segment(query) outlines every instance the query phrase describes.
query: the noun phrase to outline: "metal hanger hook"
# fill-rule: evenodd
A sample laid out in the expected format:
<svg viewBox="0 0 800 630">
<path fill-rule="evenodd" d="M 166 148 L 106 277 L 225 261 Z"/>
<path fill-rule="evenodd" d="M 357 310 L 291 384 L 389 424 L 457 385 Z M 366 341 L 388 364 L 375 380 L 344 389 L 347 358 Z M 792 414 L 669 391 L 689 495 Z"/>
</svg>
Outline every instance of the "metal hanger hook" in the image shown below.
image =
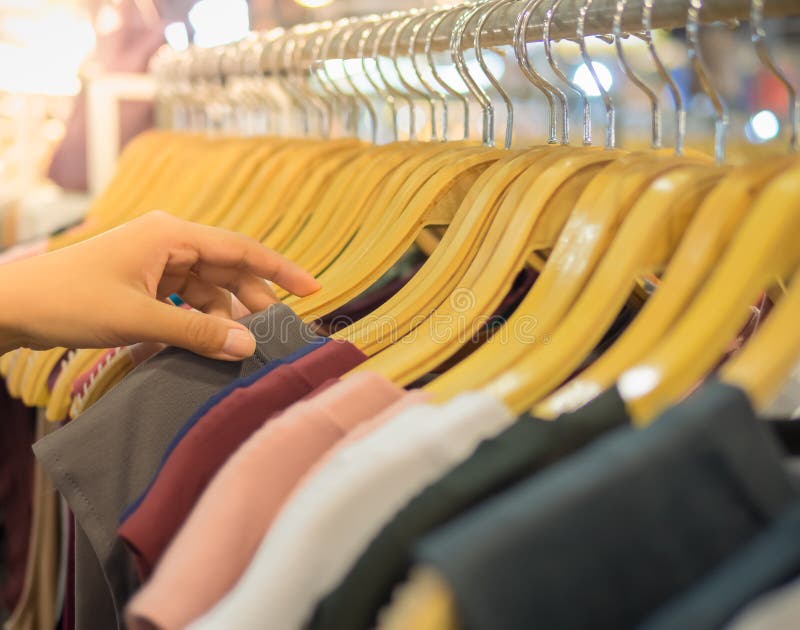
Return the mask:
<svg viewBox="0 0 800 630">
<path fill-rule="evenodd" d="M 346 62 L 348 56 L 347 52 L 350 44 L 362 25 L 359 21 L 354 21 L 345 31 L 342 37 L 338 53 L 343 72 L 358 101 L 363 105 L 369 119 L 370 125 L 370 136 L 374 145 L 377 141 L 377 114 L 371 99 L 365 94 L 359 88 L 355 80 L 351 75 Z M 356 119 L 356 133 L 357 131 L 357 121 Z"/>
<path fill-rule="evenodd" d="M 441 133 L 438 138 L 443 142 L 447 142 L 448 132 L 448 105 L 447 94 L 436 88 L 430 84 L 423 75 L 419 67 L 417 56 L 417 47 L 418 39 L 423 27 L 428 24 L 437 14 L 436 10 L 422 14 L 420 19 L 415 22 L 412 30 L 412 34 L 409 41 L 408 54 L 416 76 L 420 83 L 433 99 L 438 99 L 442 107 Z M 432 120 L 435 121 L 435 104 L 432 100 L 431 104 L 432 112 Z M 432 122 L 432 136 L 436 137 L 436 127 L 435 122 Z"/>
<path fill-rule="evenodd" d="M 434 78 L 449 94 L 461 102 L 463 107 L 463 140 L 469 139 L 469 125 L 470 121 L 469 108 L 469 100 L 467 96 L 451 86 L 442 78 L 437 68 L 433 58 L 433 41 L 439 28 L 448 16 L 466 10 L 464 6 L 455 8 L 443 10 L 431 23 L 429 33 L 425 40 L 425 45 L 424 50 L 429 67 Z"/>
<path fill-rule="evenodd" d="M 586 17 L 593 0 L 585 0 L 578 13 L 578 18 L 576 28 L 576 33 L 582 58 L 603 100 L 606 112 L 606 135 L 605 148 L 610 149 L 616 147 L 616 111 L 609 93 L 602 84 L 595 69 L 586 45 L 585 30 Z"/>
<path fill-rule="evenodd" d="M 687 14 L 687 22 L 686 29 L 689 59 L 696 75 L 704 92 L 711 99 L 716 115 L 715 119 L 714 150 L 715 160 L 719 163 L 723 163 L 725 159 L 727 129 L 728 125 L 728 112 L 727 107 L 712 82 L 705 66 L 700 49 L 700 16 L 703 6 L 703 0 L 690 0 L 689 8 Z"/>
<path fill-rule="evenodd" d="M 474 79 L 471 75 L 464 56 L 463 43 L 466 28 L 470 21 L 484 9 L 487 0 L 482 0 L 475 5 L 469 7 L 458 18 L 451 36 L 450 45 L 451 56 L 458 72 L 470 92 L 480 104 L 483 115 L 483 124 L 482 143 L 487 146 L 494 146 L 494 109 L 490 98 Z"/>
<path fill-rule="evenodd" d="M 397 28 L 391 42 L 391 55 L 401 83 L 410 94 L 415 94 L 427 102 L 430 110 L 431 122 L 431 140 L 435 142 L 438 138 L 436 119 L 436 105 L 432 91 L 425 92 L 409 82 L 401 71 L 398 60 L 398 46 L 404 32 L 410 27 L 415 27 L 407 50 L 409 61 L 416 77 L 423 87 L 427 88 L 416 65 L 414 45 L 419 30 L 420 18 L 426 17 L 426 13 L 421 11 L 414 11 L 412 14 L 403 19 Z"/>
<path fill-rule="evenodd" d="M 661 78 L 665 81 L 673 101 L 675 112 L 675 154 L 681 156 L 684 151 L 686 132 L 686 111 L 683 99 L 676 83 L 658 55 L 652 37 L 652 15 L 654 0 L 643 0 L 642 9 L 642 21 L 643 31 L 642 36 L 647 46 L 658 73 Z"/>
<path fill-rule="evenodd" d="M 504 145 L 505 149 L 510 149 L 512 144 L 513 136 L 514 110 L 512 101 L 508 94 L 501 84 L 491 71 L 485 61 L 482 42 L 484 27 L 491 14 L 498 9 L 516 0 L 501 0 L 487 6 L 478 20 L 474 36 L 474 47 L 477 60 L 482 70 L 492 85 L 502 98 L 506 106 L 507 115 Z"/>
<path fill-rule="evenodd" d="M 562 129 L 561 144 L 569 144 L 569 111 L 566 97 L 560 89 L 548 81 L 533 68 L 528 54 L 526 34 L 533 13 L 544 0 L 529 0 L 522 11 L 517 16 L 513 40 L 513 47 L 519 67 L 526 79 L 539 89 L 547 101 L 549 112 L 548 144 L 558 144 L 557 117 L 558 117 L 556 109 L 559 106 L 562 120 Z"/>
<path fill-rule="evenodd" d="M 751 38 L 760 61 L 784 87 L 787 93 L 788 101 L 788 115 L 790 120 L 791 132 L 789 144 L 789 151 L 794 153 L 798 152 L 798 127 L 800 127 L 800 103 L 797 98 L 795 89 L 784 73 L 779 69 L 774 61 L 765 41 L 766 37 L 763 18 L 765 0 L 752 0 L 750 13 L 751 33 Z"/>
<path fill-rule="evenodd" d="M 414 110 L 414 104 L 410 95 L 399 90 L 388 80 L 380 63 L 380 50 L 386 37 L 391 30 L 406 14 L 397 11 L 390 14 L 377 29 L 372 54 L 376 67 L 378 73 L 386 87 L 388 92 L 392 94 L 396 97 L 405 101 L 409 111 L 409 136 L 413 138 L 416 134 Z M 395 136 L 398 137 L 399 123 L 397 110 L 395 107 L 393 112 L 395 131 Z"/>
<path fill-rule="evenodd" d="M 622 19 L 628 0 L 617 0 L 613 22 L 613 30 L 614 40 L 620 67 L 624 73 L 645 95 L 650 102 L 651 112 L 651 148 L 660 149 L 663 143 L 662 136 L 662 120 L 660 103 L 657 95 L 634 71 L 628 61 L 623 44 Z"/>
<path fill-rule="evenodd" d="M 569 79 L 560 68 L 553 55 L 552 47 L 551 30 L 552 23 L 556 12 L 562 0 L 553 0 L 545 15 L 543 33 L 543 40 L 546 58 L 553 71 L 572 91 L 578 95 L 581 100 L 583 115 L 583 131 L 582 144 L 587 145 L 592 145 L 591 112 L 591 108 L 587 94 L 581 87 Z"/>
</svg>

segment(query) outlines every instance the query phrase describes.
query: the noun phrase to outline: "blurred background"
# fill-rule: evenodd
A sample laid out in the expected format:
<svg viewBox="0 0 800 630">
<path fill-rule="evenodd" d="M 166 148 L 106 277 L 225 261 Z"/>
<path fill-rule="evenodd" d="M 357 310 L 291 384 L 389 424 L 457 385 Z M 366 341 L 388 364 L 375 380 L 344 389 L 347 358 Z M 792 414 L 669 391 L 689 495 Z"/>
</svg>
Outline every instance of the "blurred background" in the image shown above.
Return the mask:
<svg viewBox="0 0 800 630">
<path fill-rule="evenodd" d="M 423 0 L 205 0 L 0 0 L 0 209 L 0 249 L 75 222 L 111 172 L 116 155 L 129 139 L 154 124 L 153 102 L 155 86 L 147 71 L 150 58 L 164 45 L 180 51 L 192 43 L 207 48 L 240 40 L 254 30 L 434 4 Z M 739 162 L 757 146 L 763 152 L 785 151 L 787 110 L 786 93 L 759 63 L 749 39 L 748 27 L 725 24 L 703 30 L 704 56 L 731 110 L 730 159 Z M 648 102 L 619 69 L 614 46 L 590 37 L 589 48 L 598 75 L 612 96 L 619 116 L 618 135 L 620 146 L 647 146 L 650 124 Z M 700 90 L 688 66 L 683 32 L 657 33 L 656 47 L 686 98 L 689 124 L 688 147 L 709 148 L 713 129 L 713 109 L 709 98 Z M 529 144 L 545 137 L 546 103 L 520 75 L 510 49 L 501 47 L 487 52 L 487 59 L 515 102 L 515 144 Z M 800 19 L 768 20 L 769 45 L 778 63 L 796 84 L 800 83 Z M 595 143 L 602 143 L 604 116 L 602 101 L 575 43 L 559 42 L 556 52 L 565 72 L 591 94 Z M 624 43 L 631 65 L 653 85 L 661 85 L 642 41 L 630 37 Z M 429 111 L 421 102 L 410 111 L 407 105 L 398 112 L 402 130 L 413 114 L 422 139 L 430 128 Z M 669 92 L 663 90 L 664 132 L 668 144 L 673 130 Z M 539 43 L 529 46 L 535 65 L 550 79 Z M 573 141 L 579 142 L 580 106 L 572 100 Z M 436 59 L 442 73 L 459 82 L 447 55 Z M 381 140 L 389 139 L 389 112 L 381 111 Z M 504 109 L 498 101 L 498 136 L 504 132 Z M 473 106 L 473 129 L 479 129 L 479 109 Z M 466 56 L 474 69 L 474 54 Z M 334 63 L 332 73 L 344 66 Z"/>
</svg>

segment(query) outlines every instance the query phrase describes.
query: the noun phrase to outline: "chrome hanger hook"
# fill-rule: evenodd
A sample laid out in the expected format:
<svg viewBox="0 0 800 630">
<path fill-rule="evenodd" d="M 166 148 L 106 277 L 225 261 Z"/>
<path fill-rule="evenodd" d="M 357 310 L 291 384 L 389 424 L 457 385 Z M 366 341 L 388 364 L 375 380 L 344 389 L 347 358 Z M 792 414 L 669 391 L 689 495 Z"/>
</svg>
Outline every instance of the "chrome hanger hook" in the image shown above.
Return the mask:
<svg viewBox="0 0 800 630">
<path fill-rule="evenodd" d="M 595 69 L 586 45 L 585 30 L 586 16 L 592 4 L 592 0 L 584 0 L 583 6 L 579 9 L 576 30 L 579 45 L 582 58 L 603 100 L 606 112 L 606 135 L 605 148 L 611 149 L 616 147 L 616 111 L 609 93 L 602 84 Z"/>
<path fill-rule="evenodd" d="M 477 4 L 467 9 L 457 20 L 450 41 L 450 48 L 451 56 L 458 72 L 470 92 L 478 101 L 481 107 L 483 115 L 483 126 L 482 143 L 487 146 L 495 146 L 494 133 L 494 109 L 490 99 L 469 73 L 463 50 L 463 40 L 468 23 L 485 8 L 486 0 L 482 0 Z"/>
<path fill-rule="evenodd" d="M 643 92 L 650 102 L 651 112 L 651 149 L 661 149 L 663 142 L 661 106 L 658 96 L 633 70 L 628 61 L 623 44 L 622 19 L 628 0 L 617 0 L 613 23 L 613 34 L 620 67 L 626 76 Z"/>
<path fill-rule="evenodd" d="M 420 17 L 426 15 L 414 10 L 412 14 L 403 19 L 395 30 L 390 47 L 390 56 L 392 59 L 400 81 L 403 86 L 410 94 L 414 94 L 428 102 L 431 118 L 431 140 L 435 142 L 438 138 L 436 120 L 436 107 L 433 97 L 414 86 L 408 81 L 399 67 L 398 56 L 398 50 L 400 39 L 408 27 L 419 21 Z M 420 77 L 413 60 L 413 52 L 409 52 L 410 62 L 415 71 L 416 77 Z M 410 116 L 414 117 L 413 110 Z"/>
<path fill-rule="evenodd" d="M 700 16 L 703 6 L 703 0 L 691 0 L 688 11 L 686 29 L 689 59 L 703 90 L 711 99 L 716 115 L 715 121 L 714 148 L 715 160 L 719 163 L 723 163 L 725 159 L 726 141 L 728 122 L 728 112 L 726 106 L 710 78 L 706 69 L 700 50 Z"/>
<path fill-rule="evenodd" d="M 786 76 L 776 65 L 765 43 L 766 35 L 763 18 L 765 0 L 752 0 L 750 13 L 751 31 L 751 40 L 754 45 L 760 61 L 784 87 L 787 93 L 788 101 L 788 115 L 790 120 L 791 132 L 789 147 L 790 152 L 798 152 L 798 127 L 800 127 L 800 103 L 796 96 L 796 90 Z"/>
<path fill-rule="evenodd" d="M 303 61 L 303 52 L 310 38 L 309 35 L 315 34 L 319 27 L 314 25 L 309 27 L 308 32 L 300 31 L 295 33 L 292 47 L 286 51 L 285 59 L 288 72 L 290 76 L 294 76 L 297 88 L 306 98 L 311 109 L 315 112 L 319 122 L 319 132 L 321 137 L 326 137 L 326 103 L 308 86 L 306 65 Z"/>
<path fill-rule="evenodd" d="M 643 30 L 642 37 L 648 47 L 649 52 L 659 75 L 665 82 L 672 98 L 675 110 L 675 144 L 674 151 L 677 156 L 683 155 L 686 135 L 686 110 L 682 96 L 676 83 L 658 55 L 652 37 L 652 15 L 654 0 L 643 0 L 642 9 L 642 22 Z"/>
<path fill-rule="evenodd" d="M 388 91 L 396 97 L 405 101 L 409 110 L 409 136 L 413 139 L 416 135 L 414 109 L 413 99 L 409 95 L 404 93 L 396 88 L 386 77 L 380 63 L 380 50 L 386 37 L 392 28 L 405 15 L 400 12 L 393 12 L 385 19 L 384 23 L 378 27 L 373 48 L 373 58 L 375 61 L 377 71 L 386 87 Z M 399 128 L 398 114 L 396 108 L 394 113 L 396 136 Z"/>
<path fill-rule="evenodd" d="M 448 9 L 441 12 L 438 17 L 433 19 L 429 33 L 425 40 L 425 46 L 424 50 L 429 67 L 434 78 L 449 94 L 460 101 L 463 106 L 463 139 L 468 141 L 469 135 L 469 125 L 470 121 L 469 110 L 469 98 L 444 81 L 436 67 L 433 57 L 433 50 L 432 46 L 436 33 L 443 22 L 448 16 L 466 10 L 465 7 L 458 7 L 454 9 Z"/>
<path fill-rule="evenodd" d="M 281 77 L 278 69 L 276 48 L 286 35 L 286 31 L 280 27 L 267 32 L 264 37 L 260 63 L 261 68 L 263 73 L 276 79 L 277 82 L 290 101 L 290 107 L 297 97 L 287 88 L 283 77 Z M 276 119 L 287 113 L 285 109 L 285 105 L 276 103 Z"/>
<path fill-rule="evenodd" d="M 367 79 L 372 86 L 381 97 L 390 109 L 391 118 L 393 122 L 393 136 L 395 141 L 398 141 L 397 111 L 394 96 L 389 92 L 385 86 L 378 83 L 369 71 L 366 64 L 367 55 L 366 48 L 369 39 L 373 35 L 377 24 L 379 24 L 380 17 L 374 15 L 366 18 L 367 27 L 362 32 L 358 44 L 358 53 L 361 63 L 361 67 Z M 377 67 L 377 62 L 371 56 L 370 58 Z M 383 76 L 378 72 L 379 77 L 383 82 Z"/>
<path fill-rule="evenodd" d="M 526 34 L 533 13 L 544 0 L 529 0 L 516 19 L 513 41 L 514 52 L 520 68 L 526 79 L 539 89 L 547 101 L 549 110 L 549 117 L 548 144 L 558 144 L 556 100 L 560 109 L 562 120 L 562 131 L 561 144 L 569 144 L 569 111 L 566 97 L 560 89 L 548 81 L 533 68 L 528 54 Z"/>
<path fill-rule="evenodd" d="M 409 42 L 408 54 L 415 73 L 420 83 L 432 96 L 431 98 L 437 98 L 442 106 L 442 112 L 441 133 L 438 138 L 443 142 L 447 142 L 448 132 L 448 106 L 447 95 L 443 92 L 433 87 L 425 78 L 419 67 L 417 57 L 417 42 L 423 26 L 428 24 L 437 14 L 436 12 L 422 13 L 421 19 L 417 20 L 414 24 Z M 435 121 L 435 105 L 432 101 L 432 120 Z M 435 123 L 432 123 L 432 135 L 436 136 L 436 128 Z"/>
<path fill-rule="evenodd" d="M 369 118 L 371 134 L 370 136 L 373 144 L 377 143 L 377 114 L 373 104 L 370 98 L 360 90 L 355 81 L 348 70 L 346 60 L 347 52 L 350 42 L 358 31 L 361 24 L 354 22 L 346 31 L 346 35 L 342 36 L 341 42 L 338 53 L 340 58 L 343 72 L 358 101 L 362 103 Z M 357 134 L 357 125 L 358 121 L 356 118 L 356 136 Z"/>
<path fill-rule="evenodd" d="M 551 30 L 551 26 L 556 12 L 562 0 L 553 0 L 550 7 L 546 12 L 544 21 L 543 40 L 546 58 L 554 73 L 568 86 L 578 95 L 581 100 L 583 113 L 583 134 L 582 143 L 585 145 L 592 145 L 591 112 L 591 107 L 587 94 L 582 88 L 567 77 L 560 68 L 553 55 L 552 49 Z"/>
<path fill-rule="evenodd" d="M 309 66 L 309 77 L 314 76 L 324 96 L 320 95 L 325 107 L 326 119 L 326 123 L 323 132 L 324 137 L 330 138 L 332 130 L 335 107 L 339 97 L 329 86 L 325 76 L 321 69 L 325 62 L 321 58 L 321 52 L 326 38 L 330 33 L 330 27 L 327 27 L 324 32 L 317 33 L 311 40 L 313 44 L 311 54 L 312 61 Z"/>
<path fill-rule="evenodd" d="M 341 32 L 351 24 L 351 20 L 347 19 L 338 21 L 333 25 L 324 41 L 321 53 L 321 70 L 327 78 L 334 91 L 339 95 L 338 102 L 340 105 L 340 115 L 344 128 L 354 134 L 357 134 L 357 124 L 354 132 L 353 126 L 354 114 L 357 110 L 356 97 L 352 94 L 345 92 L 331 75 L 327 61 L 331 60 L 331 55 L 330 51 L 334 41 L 341 33 Z"/>
<path fill-rule="evenodd" d="M 514 111 L 512 101 L 508 94 L 486 64 L 483 52 L 482 39 L 484 26 L 491 14 L 499 8 L 516 0 L 502 0 L 489 5 L 484 11 L 477 23 L 474 38 L 474 45 L 476 57 L 482 70 L 489 80 L 492 85 L 500 95 L 506 105 L 507 117 L 504 145 L 505 149 L 510 149 L 513 138 Z"/>
<path fill-rule="evenodd" d="M 311 105 L 299 89 L 293 84 L 289 78 L 291 75 L 291 69 L 287 62 L 295 44 L 294 35 L 291 31 L 284 34 L 281 40 L 277 55 L 278 62 L 277 73 L 280 82 L 298 109 L 302 114 L 303 130 L 304 136 L 309 136 L 311 127 L 310 120 L 311 116 L 310 111 Z"/>
</svg>

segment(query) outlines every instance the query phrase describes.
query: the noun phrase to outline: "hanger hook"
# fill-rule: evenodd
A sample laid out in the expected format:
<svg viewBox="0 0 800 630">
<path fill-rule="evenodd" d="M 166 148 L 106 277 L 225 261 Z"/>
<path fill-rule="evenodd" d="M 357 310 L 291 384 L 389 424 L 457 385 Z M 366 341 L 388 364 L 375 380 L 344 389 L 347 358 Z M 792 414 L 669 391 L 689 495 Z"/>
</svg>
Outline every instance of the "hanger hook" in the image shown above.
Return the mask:
<svg viewBox="0 0 800 630">
<path fill-rule="evenodd" d="M 435 64 L 433 57 L 433 41 L 438 30 L 443 22 L 449 15 L 464 11 L 465 7 L 461 6 L 454 9 L 447 9 L 442 11 L 431 23 L 431 27 L 428 35 L 425 40 L 425 45 L 424 50 L 429 67 L 433 76 L 440 85 L 453 97 L 462 102 L 463 108 L 463 140 L 469 139 L 469 124 L 470 120 L 469 111 L 469 101 L 468 97 L 457 90 L 447 83 L 441 76 Z"/>
<path fill-rule="evenodd" d="M 303 129 L 304 135 L 310 136 L 310 120 L 311 116 L 310 111 L 311 105 L 308 100 L 290 80 L 292 70 L 288 64 L 288 58 L 291 54 L 295 42 L 292 31 L 288 31 L 281 39 L 281 43 L 277 54 L 278 64 L 278 75 L 280 81 L 302 115 Z"/>
<path fill-rule="evenodd" d="M 661 108 L 659 99 L 655 92 L 634 72 L 628 61 L 623 44 L 622 19 L 628 0 L 617 0 L 613 22 L 613 34 L 620 67 L 626 76 L 643 92 L 650 102 L 651 110 L 651 148 L 660 149 L 663 145 Z"/>
<path fill-rule="evenodd" d="M 446 94 L 440 90 L 436 89 L 426 80 L 421 71 L 418 64 L 417 53 L 417 44 L 419 36 L 424 25 L 428 24 L 432 18 L 436 16 L 436 12 L 422 13 L 421 18 L 417 20 L 414 24 L 409 42 L 408 53 L 413 68 L 416 76 L 420 83 L 431 96 L 432 121 L 436 120 L 434 98 L 438 99 L 442 106 L 442 113 L 441 132 L 439 139 L 444 142 L 447 141 L 448 131 L 448 103 Z M 435 122 L 432 122 L 432 136 L 436 139 L 436 127 Z"/>
<path fill-rule="evenodd" d="M 562 115 L 562 144 L 568 144 L 569 126 L 569 111 L 566 97 L 562 91 L 547 80 L 534 69 L 529 59 L 526 35 L 533 12 L 544 0 L 529 0 L 522 11 L 517 15 L 513 40 L 513 47 L 518 64 L 523 74 L 543 95 L 547 101 L 549 110 L 549 117 L 548 144 L 558 144 L 556 100 Z"/>
<path fill-rule="evenodd" d="M 324 104 L 325 110 L 325 125 L 323 129 L 323 137 L 330 138 L 332 130 L 334 111 L 338 96 L 329 86 L 320 67 L 324 64 L 324 60 L 321 60 L 321 53 L 324 42 L 326 38 L 330 33 L 330 25 L 321 25 L 321 30 L 310 40 L 312 44 L 311 57 L 311 62 L 309 66 L 309 80 L 313 75 L 316 79 L 322 94 L 318 94 Z"/>
<path fill-rule="evenodd" d="M 259 83 L 256 83 L 254 87 L 258 99 L 266 106 L 264 111 L 265 115 L 263 121 L 265 133 L 271 133 L 273 128 L 272 123 L 280 114 L 280 105 L 273 97 L 268 88 L 267 81 L 267 70 L 264 62 L 267 52 L 268 39 L 269 33 L 258 36 L 253 44 L 254 66 L 253 74 L 258 77 Z"/>
<path fill-rule="evenodd" d="M 545 15 L 543 31 L 543 39 L 546 58 L 554 73 L 568 86 L 578 95 L 581 100 L 583 113 L 583 134 L 582 143 L 585 145 L 592 145 L 591 114 L 591 106 L 587 95 L 583 89 L 567 77 L 560 68 L 553 55 L 552 51 L 551 26 L 557 10 L 562 0 L 553 0 Z"/>
<path fill-rule="evenodd" d="M 482 40 L 484 27 L 488 19 L 493 12 L 505 5 L 515 1 L 516 0 L 501 0 L 490 4 L 489 3 L 478 20 L 474 36 L 474 47 L 477 60 L 482 70 L 491 84 L 500 95 L 506 106 L 507 116 L 505 137 L 504 144 L 505 149 L 510 149 L 512 144 L 513 136 L 514 111 L 512 101 L 508 94 L 497 79 L 492 73 L 485 61 L 483 50 Z"/>
<path fill-rule="evenodd" d="M 225 48 L 221 65 L 222 71 L 228 80 L 234 81 L 236 89 L 232 91 L 232 101 L 234 105 L 233 117 L 236 130 L 243 135 L 253 135 L 255 131 L 252 116 L 252 92 L 246 66 L 253 41 L 252 36 L 242 40 Z"/>
<path fill-rule="evenodd" d="M 494 146 L 494 110 L 491 100 L 485 92 L 477 83 L 470 74 L 463 52 L 463 40 L 468 23 L 485 8 L 486 0 L 480 0 L 477 4 L 468 8 L 465 12 L 458 17 L 450 41 L 450 52 L 457 70 L 470 92 L 480 104 L 483 114 L 483 144 L 487 146 Z"/>
<path fill-rule="evenodd" d="M 703 90 L 711 99 L 716 115 L 715 121 L 714 148 L 715 160 L 721 164 L 725 159 L 726 137 L 728 122 L 728 113 L 727 108 L 709 76 L 704 63 L 700 49 L 700 16 L 703 6 L 703 0 L 690 0 L 686 28 L 689 60 Z"/>
<path fill-rule="evenodd" d="M 665 81 L 673 102 L 675 110 L 675 155 L 683 155 L 686 135 L 686 111 L 683 99 L 680 91 L 672 76 L 659 57 L 655 47 L 652 35 L 652 16 L 654 0 L 643 0 L 642 11 L 642 23 L 643 29 L 642 38 L 646 43 L 651 57 L 661 78 Z"/>
<path fill-rule="evenodd" d="M 348 68 L 346 61 L 348 48 L 352 40 L 363 24 L 357 21 L 353 21 L 342 37 L 338 53 L 342 67 L 343 72 L 358 101 L 363 104 L 369 118 L 371 133 L 371 140 L 374 145 L 377 141 L 377 114 L 370 98 L 359 89 Z M 356 133 L 357 131 L 358 119 L 356 119 Z"/>
<path fill-rule="evenodd" d="M 354 131 L 353 123 L 357 109 L 356 97 L 344 91 L 330 73 L 328 61 L 332 59 L 331 50 L 334 42 L 340 35 L 345 28 L 351 24 L 351 20 L 345 19 L 333 24 L 329 34 L 324 42 L 321 53 L 321 69 L 327 78 L 334 90 L 339 96 L 338 102 L 340 106 L 340 115 L 343 122 L 343 126 L 352 133 L 357 133 L 357 122 Z"/>
<path fill-rule="evenodd" d="M 307 66 L 303 61 L 303 53 L 308 42 L 319 29 L 319 25 L 313 24 L 307 29 L 296 33 L 290 57 L 286 55 L 290 71 L 300 92 L 305 95 L 310 107 L 316 114 L 319 124 L 319 132 L 320 136 L 326 137 L 326 111 L 325 102 L 319 103 L 323 100 L 309 87 Z"/>
<path fill-rule="evenodd" d="M 414 86 L 408 81 L 399 67 L 398 56 L 398 48 L 401 37 L 408 27 L 420 22 L 420 17 L 425 17 L 425 14 L 413 9 L 411 14 L 402 20 L 396 30 L 391 42 L 391 51 L 390 55 L 392 59 L 400 81 L 407 91 L 412 94 L 415 94 L 428 102 L 431 116 L 431 141 L 437 141 L 438 135 L 436 121 L 436 108 L 434 100 L 432 96 Z M 412 46 L 414 39 L 412 39 L 408 49 L 409 60 L 418 79 L 422 78 L 418 71 L 414 62 L 414 52 Z"/>
<path fill-rule="evenodd" d="M 277 72 L 275 71 L 274 54 L 275 43 L 283 33 L 283 29 L 274 29 L 265 33 L 261 40 L 262 45 L 259 62 L 259 66 L 262 76 L 277 78 Z M 264 99 L 273 104 L 273 109 L 274 115 L 268 123 L 271 130 L 273 127 L 272 121 L 282 116 L 283 112 L 283 105 L 269 95 L 269 89 L 264 89 Z"/>
<path fill-rule="evenodd" d="M 766 35 L 763 18 L 765 0 L 752 0 L 750 13 L 751 31 L 751 40 L 755 47 L 758 56 L 763 65 L 779 80 L 786 90 L 788 99 L 788 112 L 791 128 L 791 135 L 789 145 L 790 152 L 798 152 L 798 127 L 800 127 L 800 103 L 797 99 L 795 89 L 786 76 L 776 65 L 765 43 Z"/>
<path fill-rule="evenodd" d="M 409 137 L 414 138 L 416 134 L 415 124 L 414 107 L 413 101 L 410 96 L 397 89 L 386 77 L 380 63 L 380 49 L 386 36 L 387 36 L 391 29 L 404 15 L 400 12 L 395 11 L 388 16 L 383 23 L 378 27 L 373 49 L 373 55 L 378 73 L 386 86 L 387 90 L 395 96 L 405 101 L 409 110 Z M 395 133 L 397 138 L 398 122 L 398 114 L 396 108 L 393 113 L 394 117 Z"/>
<path fill-rule="evenodd" d="M 586 45 L 585 32 L 586 17 L 591 6 L 593 0 L 585 0 L 579 11 L 576 27 L 576 32 L 582 58 L 602 98 L 606 112 L 606 135 L 605 148 L 611 149 L 616 147 L 616 111 L 609 93 L 602 84 L 595 69 Z"/>
<path fill-rule="evenodd" d="M 375 79 L 368 69 L 366 64 L 367 58 L 366 47 L 370 38 L 374 33 L 376 26 L 379 23 L 380 17 L 376 15 L 372 15 L 365 18 L 365 26 L 362 31 L 358 43 L 358 56 L 360 60 L 362 71 L 370 84 L 381 97 L 390 109 L 391 118 L 393 122 L 393 137 L 396 142 L 398 139 L 397 116 L 396 104 L 394 97 L 390 92 L 388 92 L 385 86 L 380 84 Z M 373 64 L 377 65 L 374 59 L 369 57 Z M 382 82 L 383 78 L 379 71 L 378 75 Z"/>
</svg>

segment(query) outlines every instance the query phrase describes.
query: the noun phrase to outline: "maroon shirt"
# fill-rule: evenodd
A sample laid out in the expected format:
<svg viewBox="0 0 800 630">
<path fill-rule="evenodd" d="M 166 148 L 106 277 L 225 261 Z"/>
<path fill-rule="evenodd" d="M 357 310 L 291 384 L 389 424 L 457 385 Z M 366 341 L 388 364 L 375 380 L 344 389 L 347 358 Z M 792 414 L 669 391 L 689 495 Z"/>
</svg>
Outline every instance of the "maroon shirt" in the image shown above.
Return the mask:
<svg viewBox="0 0 800 630">
<path fill-rule="evenodd" d="M 197 422 L 169 455 L 143 500 L 121 525 L 117 533 L 133 553 L 140 576 L 146 579 L 208 484 L 230 455 L 273 415 L 291 405 L 331 379 L 341 376 L 364 361 L 367 356 L 347 341 L 331 341 L 292 363 L 280 366 L 249 386 L 236 389 Z"/>
</svg>

